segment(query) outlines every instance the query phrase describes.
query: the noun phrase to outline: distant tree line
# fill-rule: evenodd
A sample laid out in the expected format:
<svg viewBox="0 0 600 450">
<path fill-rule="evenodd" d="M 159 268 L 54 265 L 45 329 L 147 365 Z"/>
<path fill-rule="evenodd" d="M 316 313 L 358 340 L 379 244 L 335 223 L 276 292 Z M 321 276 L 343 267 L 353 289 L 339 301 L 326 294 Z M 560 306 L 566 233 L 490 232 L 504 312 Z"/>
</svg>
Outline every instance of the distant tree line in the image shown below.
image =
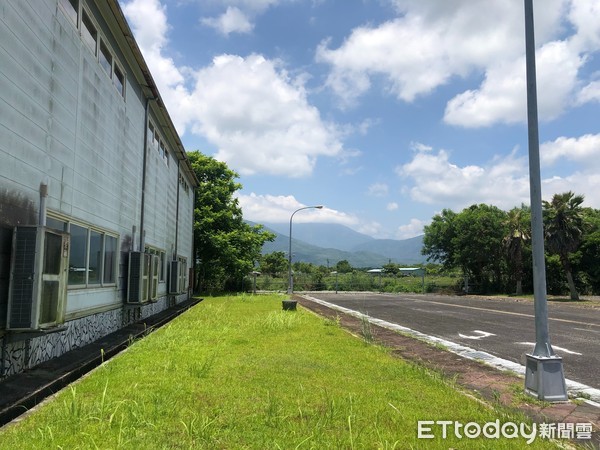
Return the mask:
<svg viewBox="0 0 600 450">
<path fill-rule="evenodd" d="M 422 252 L 431 261 L 441 264 L 445 270 L 458 269 L 462 271 L 465 281 L 465 287 L 472 292 L 491 293 L 532 293 L 533 283 L 531 248 L 531 209 L 524 205 L 507 211 L 485 204 L 474 204 L 457 213 L 447 208 L 433 217 L 431 224 L 425 227 L 424 244 Z M 572 300 L 579 300 L 579 293 L 596 294 L 600 292 L 600 210 L 581 206 L 585 197 L 569 192 L 554 195 L 550 202 L 543 201 L 543 216 L 546 263 L 547 286 L 549 294 L 564 295 L 569 293 Z"/>
</svg>

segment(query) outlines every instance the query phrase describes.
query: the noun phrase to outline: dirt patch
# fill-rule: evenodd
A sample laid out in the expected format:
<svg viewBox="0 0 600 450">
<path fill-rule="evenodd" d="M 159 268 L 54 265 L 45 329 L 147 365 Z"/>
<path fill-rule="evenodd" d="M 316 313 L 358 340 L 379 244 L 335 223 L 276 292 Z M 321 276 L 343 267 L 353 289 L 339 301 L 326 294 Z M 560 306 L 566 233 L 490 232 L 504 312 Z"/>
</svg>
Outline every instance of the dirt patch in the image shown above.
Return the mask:
<svg viewBox="0 0 600 450">
<path fill-rule="evenodd" d="M 592 443 L 594 449 L 600 449 L 600 408 L 581 402 L 547 403 L 528 398 L 523 392 L 524 379 L 515 374 L 501 371 L 485 364 L 464 358 L 436 346 L 373 324 L 364 331 L 364 324 L 359 319 L 296 295 L 294 299 L 305 308 L 323 317 L 338 321 L 341 327 L 358 336 L 372 338 L 374 342 L 390 349 L 393 355 L 424 366 L 431 370 L 441 373 L 467 393 L 471 394 L 491 405 L 495 405 L 522 412 L 538 423 L 591 423 L 596 427 L 591 439 L 578 442 L 588 446 Z"/>
</svg>

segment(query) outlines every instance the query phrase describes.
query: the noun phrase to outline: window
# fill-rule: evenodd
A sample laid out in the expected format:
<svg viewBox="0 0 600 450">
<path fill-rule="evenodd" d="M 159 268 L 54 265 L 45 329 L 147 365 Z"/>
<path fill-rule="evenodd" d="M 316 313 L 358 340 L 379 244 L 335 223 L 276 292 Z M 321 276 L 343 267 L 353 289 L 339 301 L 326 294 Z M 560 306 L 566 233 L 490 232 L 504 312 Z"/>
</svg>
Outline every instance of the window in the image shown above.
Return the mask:
<svg viewBox="0 0 600 450">
<path fill-rule="evenodd" d="M 78 0 L 60 0 L 59 2 L 65 13 L 68 18 L 77 26 L 78 20 L 78 13 L 79 9 Z"/>
<path fill-rule="evenodd" d="M 96 56 L 97 36 L 97 31 L 91 19 L 84 8 L 82 16 L 82 20 L 81 33 L 83 41 L 88 45 Z"/>
<path fill-rule="evenodd" d="M 113 78 L 114 84 L 117 90 L 120 94 L 120 95 L 124 97 L 125 95 L 125 77 L 122 70 L 115 63 L 114 68 L 114 76 Z"/>
<path fill-rule="evenodd" d="M 106 234 L 104 242 L 104 251 L 103 282 L 105 284 L 114 284 L 115 282 L 116 256 L 117 258 L 117 238 Z"/>
<path fill-rule="evenodd" d="M 160 144 L 160 148 L 159 152 L 160 154 L 163 158 L 164 160 L 164 155 L 166 151 L 165 149 L 164 142 L 161 142 Z"/>
<path fill-rule="evenodd" d="M 102 274 L 103 246 L 103 234 L 90 230 L 89 235 L 89 245 L 88 264 L 87 269 L 88 277 L 87 284 L 100 284 L 102 280 Z"/>
<path fill-rule="evenodd" d="M 148 143 L 154 145 L 155 135 L 155 130 L 154 125 L 150 122 L 148 122 Z"/>
<path fill-rule="evenodd" d="M 47 227 L 63 232 L 68 231 L 67 224 L 67 223 L 61 220 L 50 217 L 47 217 L 46 224 Z"/>
<path fill-rule="evenodd" d="M 99 60 L 100 64 L 110 78 L 112 74 L 112 55 L 102 39 L 100 42 L 100 47 Z"/>
<path fill-rule="evenodd" d="M 69 269 L 68 282 L 69 286 L 85 285 L 86 281 L 87 240 L 87 229 L 71 223 L 70 228 L 70 233 L 71 237 L 70 248 Z"/>
<path fill-rule="evenodd" d="M 68 282 L 69 287 L 95 287 L 116 284 L 116 278 L 118 238 L 117 237 L 95 229 L 51 217 L 47 217 L 47 227 L 62 231 L 68 231 L 70 235 L 70 248 Z"/>
</svg>

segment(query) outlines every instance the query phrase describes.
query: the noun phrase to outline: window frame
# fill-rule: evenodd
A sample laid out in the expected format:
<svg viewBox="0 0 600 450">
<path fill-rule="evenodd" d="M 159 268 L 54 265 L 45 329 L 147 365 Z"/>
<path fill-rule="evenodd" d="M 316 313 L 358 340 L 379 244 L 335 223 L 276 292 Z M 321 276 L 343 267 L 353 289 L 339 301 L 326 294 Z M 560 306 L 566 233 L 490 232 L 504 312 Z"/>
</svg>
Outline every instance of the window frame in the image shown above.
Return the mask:
<svg viewBox="0 0 600 450">
<path fill-rule="evenodd" d="M 84 6 L 81 10 L 80 30 L 80 34 L 83 42 L 93 51 L 94 56 L 98 59 L 98 47 L 100 36 L 98 29 L 99 28 L 95 22 L 91 13 Z M 87 18 L 91 27 L 93 27 L 96 36 L 92 36 L 89 32 L 88 26 L 84 23 L 86 18 Z M 92 48 L 91 42 L 87 40 L 89 40 L 88 35 L 94 39 L 94 47 Z"/>
<path fill-rule="evenodd" d="M 83 267 L 84 276 L 83 283 L 77 284 L 71 284 L 67 275 L 67 286 L 68 290 L 103 288 L 113 288 L 117 286 L 118 278 L 118 268 L 119 264 L 118 260 L 119 238 L 118 234 L 104 229 L 81 222 L 63 217 L 48 214 L 47 221 L 56 222 L 52 224 L 47 223 L 48 228 L 57 229 L 55 225 L 62 224 L 64 229 L 60 230 L 68 233 L 72 235 L 71 227 L 74 226 L 85 230 L 85 250 L 84 255 L 85 267 Z M 92 233 L 100 235 L 101 244 L 100 247 L 101 258 L 98 262 L 99 273 L 97 279 L 90 282 L 89 269 L 90 271 L 90 244 Z M 114 254 L 109 268 L 112 281 L 106 281 L 107 242 L 109 238 L 114 240 Z M 70 252 L 74 249 L 70 244 Z M 69 273 L 72 271 L 69 266 Z"/>
<path fill-rule="evenodd" d="M 81 0 L 59 0 L 58 3 L 64 14 L 71 22 L 77 29 L 79 26 L 79 22 L 81 14 L 80 15 L 80 10 Z M 72 12 L 75 12 L 75 16 L 74 18 Z M 73 5 L 74 2 L 77 5 Z"/>
</svg>

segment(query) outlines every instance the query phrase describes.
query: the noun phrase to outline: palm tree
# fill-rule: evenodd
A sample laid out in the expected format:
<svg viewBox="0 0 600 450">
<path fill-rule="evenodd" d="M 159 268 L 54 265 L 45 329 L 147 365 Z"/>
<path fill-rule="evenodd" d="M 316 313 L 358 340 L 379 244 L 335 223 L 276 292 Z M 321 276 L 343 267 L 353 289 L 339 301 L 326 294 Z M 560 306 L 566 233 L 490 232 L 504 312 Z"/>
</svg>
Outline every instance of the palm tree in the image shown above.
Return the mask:
<svg viewBox="0 0 600 450">
<path fill-rule="evenodd" d="M 575 287 L 569 255 L 577 250 L 581 242 L 584 229 L 583 209 L 581 206 L 584 200 L 584 195 L 576 195 L 570 191 L 560 194 L 555 194 L 550 203 L 543 201 L 543 216 L 544 220 L 546 245 L 549 252 L 558 255 L 562 266 L 565 272 L 570 290 L 571 300 L 579 300 L 579 296 Z"/>
<path fill-rule="evenodd" d="M 516 295 L 522 295 L 523 259 L 522 255 L 524 246 L 530 239 L 530 210 L 527 206 L 523 205 L 519 208 L 514 208 L 507 213 L 507 217 L 504 224 L 507 228 L 507 235 L 503 238 L 503 243 L 509 259 L 514 267 L 514 274 L 516 282 Z"/>
</svg>

